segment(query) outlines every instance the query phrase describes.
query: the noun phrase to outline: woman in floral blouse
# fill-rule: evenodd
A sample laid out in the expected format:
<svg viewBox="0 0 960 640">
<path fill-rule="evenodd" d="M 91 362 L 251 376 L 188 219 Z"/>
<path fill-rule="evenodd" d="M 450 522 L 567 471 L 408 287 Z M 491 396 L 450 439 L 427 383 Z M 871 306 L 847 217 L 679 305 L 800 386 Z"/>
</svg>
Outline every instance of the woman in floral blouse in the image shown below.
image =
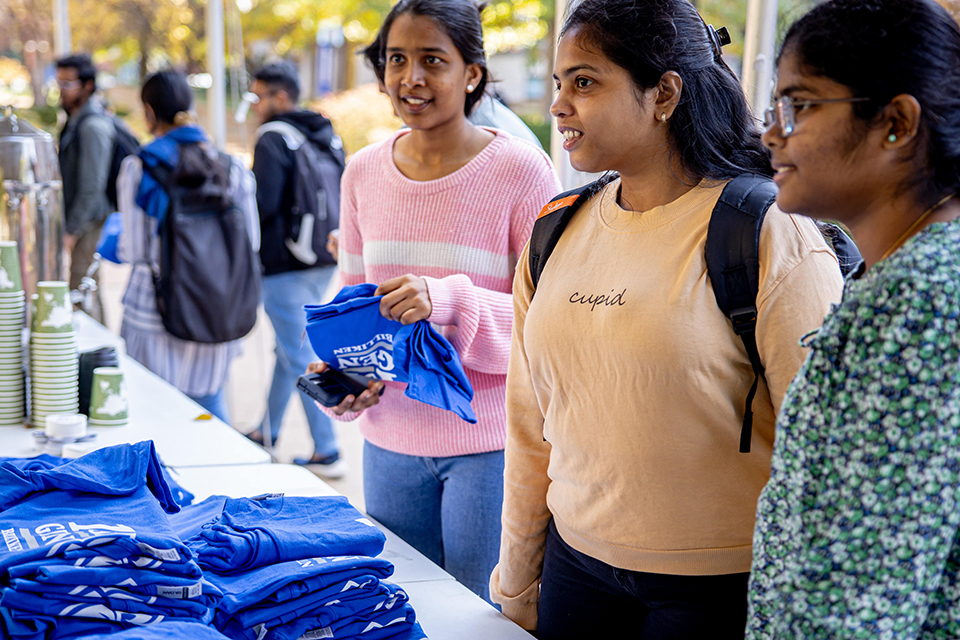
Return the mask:
<svg viewBox="0 0 960 640">
<path fill-rule="evenodd" d="M 781 210 L 839 220 L 851 228 L 865 262 L 846 284 L 843 298 L 817 334 L 806 338 L 812 352 L 786 395 L 778 422 L 771 477 L 759 500 L 749 601 L 748 638 L 960 638 L 960 365 L 960 202 L 955 195 L 960 187 L 960 30 L 944 9 L 929 0 L 833 0 L 814 9 L 791 28 L 780 53 L 776 105 L 768 114 L 764 140 L 772 153 Z"/>
</svg>

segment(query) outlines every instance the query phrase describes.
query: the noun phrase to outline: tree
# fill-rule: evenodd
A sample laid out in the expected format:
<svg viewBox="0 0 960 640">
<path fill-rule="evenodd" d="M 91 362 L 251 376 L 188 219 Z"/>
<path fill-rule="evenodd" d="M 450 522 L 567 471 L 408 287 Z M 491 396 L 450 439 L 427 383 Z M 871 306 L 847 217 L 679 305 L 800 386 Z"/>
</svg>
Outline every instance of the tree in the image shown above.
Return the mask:
<svg viewBox="0 0 960 640">
<path fill-rule="evenodd" d="M 0 6 L 0 42 L 7 42 L 9 48 L 22 53 L 22 59 L 31 76 L 31 86 L 36 104 L 43 104 L 44 100 L 42 89 L 44 67 L 52 58 L 52 4 L 45 0 L 5 0 Z"/>
</svg>

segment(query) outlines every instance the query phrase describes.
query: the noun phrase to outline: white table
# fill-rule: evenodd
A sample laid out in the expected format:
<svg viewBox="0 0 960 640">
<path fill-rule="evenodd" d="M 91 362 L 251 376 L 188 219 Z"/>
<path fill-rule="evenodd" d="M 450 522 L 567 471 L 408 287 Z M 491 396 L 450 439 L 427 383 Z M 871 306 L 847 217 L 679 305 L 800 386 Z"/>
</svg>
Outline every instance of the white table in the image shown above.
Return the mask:
<svg viewBox="0 0 960 640">
<path fill-rule="evenodd" d="M 382 557 L 395 564 L 396 570 L 390 581 L 402 586 L 409 596 L 421 626 L 431 640 L 530 640 L 532 636 L 501 614 L 408 544 L 380 525 L 387 538 Z M 304 468 L 283 464 L 171 469 L 175 480 L 193 494 L 198 502 L 212 495 L 225 495 L 231 497 L 253 496 L 265 493 L 282 493 L 292 496 L 331 496 L 339 494 L 316 476 Z"/>
<path fill-rule="evenodd" d="M 82 312 L 78 311 L 74 313 L 74 323 L 79 351 L 89 351 L 100 347 L 113 346 L 121 353 L 126 353 L 124 339 L 113 333 L 106 327 Z"/>
<path fill-rule="evenodd" d="M 262 464 L 271 462 L 270 454 L 215 417 L 204 420 L 196 420 L 206 411 L 174 387 L 151 372 L 121 351 L 120 366 L 124 373 L 129 400 L 130 422 L 127 426 L 91 428 L 90 432 L 97 433 L 96 448 L 145 440 L 153 440 L 164 465 L 174 467 Z M 76 313 L 78 343 L 83 350 L 109 345 L 123 348 L 123 341 L 84 314 Z M 0 427 L 0 457 L 25 457 L 35 454 L 33 431 L 20 427 Z"/>
</svg>

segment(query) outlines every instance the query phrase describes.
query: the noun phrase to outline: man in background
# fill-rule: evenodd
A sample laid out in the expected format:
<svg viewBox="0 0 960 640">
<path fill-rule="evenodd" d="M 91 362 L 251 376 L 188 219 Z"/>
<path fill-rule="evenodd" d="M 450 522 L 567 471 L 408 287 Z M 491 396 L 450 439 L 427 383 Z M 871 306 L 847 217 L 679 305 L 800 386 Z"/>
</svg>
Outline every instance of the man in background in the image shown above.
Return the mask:
<svg viewBox="0 0 960 640">
<path fill-rule="evenodd" d="M 276 363 L 267 402 L 267 412 L 258 430 L 247 436 L 261 444 L 268 432 L 272 443 L 279 435 L 282 419 L 297 378 L 315 358 L 309 343 L 302 338 L 305 327 L 304 304 L 319 304 L 335 270 L 335 259 L 326 250 L 303 252 L 304 244 L 291 236 L 292 218 L 302 213 L 295 191 L 300 170 L 323 172 L 314 177 L 317 183 L 327 184 L 315 221 L 319 237 L 325 238 L 328 231 L 336 228 L 339 212 L 339 178 L 343 168 L 342 146 L 328 119 L 318 113 L 297 108 L 300 88 L 295 69 L 290 64 L 279 63 L 266 66 L 255 73 L 251 91 L 257 98 L 254 107 L 262 123 L 255 148 L 253 168 L 257 183 L 257 199 L 261 228 L 260 258 L 264 269 L 263 291 L 264 307 L 276 333 Z M 313 456 L 293 461 L 307 467 L 322 477 L 334 479 L 344 476 L 346 465 L 339 457 L 338 446 L 330 419 L 308 398 L 297 393 L 301 398 L 314 442 Z M 323 162 L 316 166 L 305 166 L 304 155 L 297 151 L 300 144 L 313 145 Z"/>
<path fill-rule="evenodd" d="M 59 158 L 62 177 L 65 213 L 64 230 L 64 245 L 71 258 L 70 287 L 76 289 L 92 263 L 103 222 L 113 209 L 107 195 L 107 184 L 114 145 L 115 127 L 94 95 L 96 91 L 96 70 L 88 54 L 76 54 L 57 60 L 57 81 L 60 92 L 60 104 L 69 117 L 60 135 Z M 97 320 L 103 320 L 103 309 L 98 295 L 94 312 Z"/>
</svg>

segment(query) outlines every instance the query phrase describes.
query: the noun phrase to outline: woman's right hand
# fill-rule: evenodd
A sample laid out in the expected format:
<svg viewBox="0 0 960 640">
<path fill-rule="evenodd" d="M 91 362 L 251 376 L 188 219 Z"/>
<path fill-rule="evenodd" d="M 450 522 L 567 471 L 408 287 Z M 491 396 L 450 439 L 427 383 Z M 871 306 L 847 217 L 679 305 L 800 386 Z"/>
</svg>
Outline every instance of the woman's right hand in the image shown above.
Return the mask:
<svg viewBox="0 0 960 640">
<path fill-rule="evenodd" d="M 378 404 L 380 397 L 380 392 L 384 385 L 384 381 L 370 380 L 367 385 L 368 389 L 364 391 L 357 397 L 350 395 L 346 396 L 342 402 L 335 407 L 329 409 L 338 416 L 344 415 L 348 411 L 355 412 L 359 412 Z M 319 361 L 308 364 L 307 373 L 321 373 L 327 370 L 328 366 L 325 362 Z"/>
</svg>

